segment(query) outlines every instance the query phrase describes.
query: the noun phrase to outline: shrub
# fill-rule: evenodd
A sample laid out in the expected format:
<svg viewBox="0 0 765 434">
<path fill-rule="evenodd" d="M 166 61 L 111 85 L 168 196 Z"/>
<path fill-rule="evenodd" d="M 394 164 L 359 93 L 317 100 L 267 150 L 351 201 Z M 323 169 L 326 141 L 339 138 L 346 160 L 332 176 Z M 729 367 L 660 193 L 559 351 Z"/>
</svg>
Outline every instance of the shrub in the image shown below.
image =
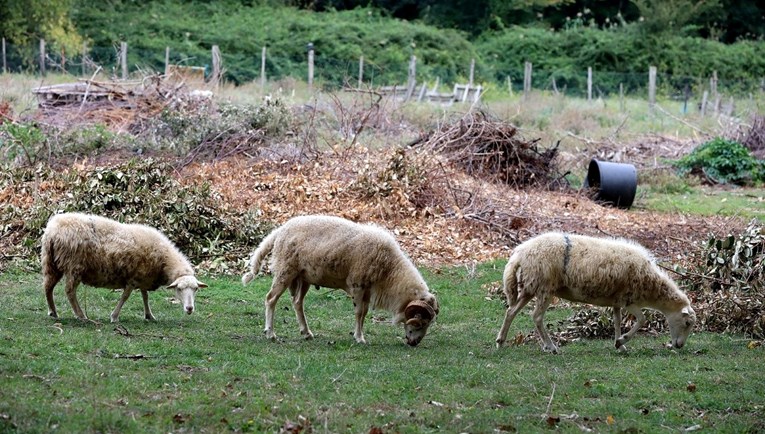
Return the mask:
<svg viewBox="0 0 765 434">
<path fill-rule="evenodd" d="M 0 241 L 8 256 L 22 257 L 37 264 L 39 251 L 37 245 L 47 222 L 51 215 L 57 212 L 87 212 L 129 223 L 143 223 L 155 227 L 164 233 L 195 263 L 211 260 L 219 272 L 226 268 L 226 261 L 238 261 L 247 256 L 251 247 L 258 244 L 271 227 L 269 223 L 261 221 L 254 211 L 243 213 L 230 210 L 217 192 L 204 183 L 184 183 L 173 177 L 174 169 L 170 164 L 150 159 L 130 161 L 110 167 L 60 172 L 42 165 L 5 171 L 0 179 Z"/>
<path fill-rule="evenodd" d="M 763 163 L 752 156 L 749 150 L 740 143 L 722 138 L 716 138 L 697 147 L 689 154 L 674 163 L 682 175 L 691 174 L 701 176 L 708 182 L 724 184 L 729 183 L 744 185 L 763 181 L 765 176 Z"/>
<path fill-rule="evenodd" d="M 703 261 L 692 275 L 700 278 L 696 285 L 712 289 L 696 295 L 697 312 L 701 326 L 710 331 L 744 333 L 753 338 L 760 339 L 765 338 L 765 265 L 765 234 L 756 220 L 752 220 L 747 228 L 737 236 L 731 235 L 720 238 L 710 237 L 703 250 Z"/>
</svg>

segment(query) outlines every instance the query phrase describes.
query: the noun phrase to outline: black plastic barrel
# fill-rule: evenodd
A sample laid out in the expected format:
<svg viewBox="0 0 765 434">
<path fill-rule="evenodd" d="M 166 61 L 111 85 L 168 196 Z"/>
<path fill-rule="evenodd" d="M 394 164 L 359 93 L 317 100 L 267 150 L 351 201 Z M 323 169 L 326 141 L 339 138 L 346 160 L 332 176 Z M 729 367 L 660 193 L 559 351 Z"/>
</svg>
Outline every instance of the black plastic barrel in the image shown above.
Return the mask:
<svg viewBox="0 0 765 434">
<path fill-rule="evenodd" d="M 631 207 L 636 193 L 637 181 L 637 173 L 635 168 L 632 164 L 605 162 L 592 159 L 589 164 L 585 187 L 588 187 L 596 191 L 596 195 L 595 200 L 600 201 L 621 208 L 627 209 Z"/>
</svg>

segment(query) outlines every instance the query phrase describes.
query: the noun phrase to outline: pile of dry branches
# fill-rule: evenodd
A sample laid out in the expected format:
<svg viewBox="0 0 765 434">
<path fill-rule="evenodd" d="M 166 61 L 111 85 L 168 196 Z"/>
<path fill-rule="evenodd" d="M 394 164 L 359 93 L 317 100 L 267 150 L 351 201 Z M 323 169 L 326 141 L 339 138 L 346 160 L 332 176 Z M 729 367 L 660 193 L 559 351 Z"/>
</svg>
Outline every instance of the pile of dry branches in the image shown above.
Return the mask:
<svg viewBox="0 0 765 434">
<path fill-rule="evenodd" d="M 752 125 L 742 144 L 749 149 L 756 158 L 761 159 L 765 159 L 765 116 L 754 116 Z"/>
<path fill-rule="evenodd" d="M 134 133 L 141 130 L 141 126 L 147 119 L 155 117 L 167 107 L 174 107 L 181 104 L 195 103 L 201 99 L 183 82 L 170 81 L 159 75 L 151 75 L 137 81 L 112 81 L 84 80 L 66 85 L 50 86 L 47 91 L 54 101 L 41 101 L 41 109 L 38 113 L 38 120 L 48 125 L 63 128 L 75 126 L 101 124 L 115 131 L 129 131 Z M 41 89 L 40 93 L 47 92 Z"/>
<path fill-rule="evenodd" d="M 430 132 L 409 145 L 425 148 L 445 156 L 449 162 L 462 169 L 469 175 L 479 177 L 492 182 L 500 182 L 513 187 L 520 188 L 533 186 L 554 189 L 564 184 L 563 175 L 559 174 L 556 161 L 558 151 L 557 146 L 540 151 L 537 146 L 538 139 L 526 142 L 517 136 L 517 129 L 509 123 L 494 119 L 482 111 L 468 113 L 455 122 L 446 123 L 439 130 Z"/>
</svg>

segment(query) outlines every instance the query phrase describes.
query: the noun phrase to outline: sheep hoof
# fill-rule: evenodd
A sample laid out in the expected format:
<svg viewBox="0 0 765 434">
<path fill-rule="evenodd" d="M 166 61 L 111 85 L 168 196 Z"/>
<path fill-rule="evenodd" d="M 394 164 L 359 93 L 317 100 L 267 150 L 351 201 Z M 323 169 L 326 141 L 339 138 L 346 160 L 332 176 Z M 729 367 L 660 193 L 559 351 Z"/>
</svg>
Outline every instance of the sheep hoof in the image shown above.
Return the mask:
<svg viewBox="0 0 765 434">
<path fill-rule="evenodd" d="M 152 315 L 149 315 L 145 316 L 145 318 L 147 321 L 156 321 L 156 318 Z"/>
<path fill-rule="evenodd" d="M 58 316 L 56 312 L 54 311 L 49 311 L 48 315 L 53 318 L 58 318 Z"/>
<path fill-rule="evenodd" d="M 498 349 L 501 348 L 504 343 L 504 340 L 502 339 L 496 339 L 496 346 Z"/>
<path fill-rule="evenodd" d="M 626 345 L 619 345 L 621 346 L 617 346 L 616 348 L 618 352 L 625 353 L 627 352 L 627 348 Z"/>
<path fill-rule="evenodd" d="M 264 330 L 265 336 L 266 334 L 266 339 L 267 339 L 273 342 L 276 342 L 277 338 L 274 332 L 269 330 Z"/>
<path fill-rule="evenodd" d="M 312 340 L 314 337 L 313 333 L 309 331 L 308 332 L 302 333 L 304 337 L 305 340 Z"/>
<path fill-rule="evenodd" d="M 115 323 L 119 322 L 119 317 L 112 317 L 114 316 L 110 317 L 110 319 L 111 323 Z"/>
</svg>

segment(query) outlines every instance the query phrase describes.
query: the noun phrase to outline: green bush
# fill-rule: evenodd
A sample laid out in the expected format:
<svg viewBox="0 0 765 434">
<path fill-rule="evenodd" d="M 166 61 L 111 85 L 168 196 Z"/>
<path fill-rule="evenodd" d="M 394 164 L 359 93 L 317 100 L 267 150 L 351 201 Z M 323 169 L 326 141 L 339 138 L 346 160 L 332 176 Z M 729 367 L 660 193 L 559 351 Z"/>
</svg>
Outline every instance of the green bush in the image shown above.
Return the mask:
<svg viewBox="0 0 765 434">
<path fill-rule="evenodd" d="M 10 197 L 24 197 L 22 201 L 6 200 L 0 204 L 0 237 L 6 241 L 11 240 L 7 255 L 27 258 L 36 264 L 39 252 L 38 243 L 48 219 L 56 212 L 82 212 L 91 213 L 129 223 L 143 223 L 157 228 L 165 234 L 195 263 L 213 259 L 218 269 L 245 258 L 271 228 L 270 224 L 261 220 L 254 211 L 242 213 L 229 209 L 221 197 L 205 183 L 186 184 L 171 176 L 175 171 L 173 165 L 149 159 L 131 161 L 105 168 L 97 168 L 80 171 L 72 170 L 61 172 L 44 165 L 3 171 L 0 181 L 0 189 Z"/>
<path fill-rule="evenodd" d="M 177 0 L 158 2 L 111 2 L 96 8 L 84 1 L 72 16 L 81 32 L 91 40 L 90 46 L 100 48 L 92 51 L 96 62 L 111 66 L 115 65 L 114 44 L 120 41 L 129 42 L 128 63 L 157 71 L 164 71 L 165 48 L 170 47 L 170 62 L 210 67 L 212 45 L 219 45 L 227 79 L 239 84 L 255 80 L 260 76 L 261 48 L 267 47 L 266 75 L 270 80 L 289 76 L 307 78 L 307 43 L 314 43 L 317 81 L 340 86 L 346 78 L 353 80 L 358 76 L 359 56 L 366 57 L 365 81 L 373 81 L 375 85 L 405 83 L 407 76 L 407 66 L 412 53 L 418 58 L 417 74 L 426 77 L 440 76 L 442 82 L 452 82 L 460 72 L 465 75 L 471 58 L 476 57 L 474 49 L 462 32 L 403 21 L 384 16 L 379 10 L 366 8 L 337 12 L 315 13 L 290 7 L 248 6 L 232 1 L 208 2 L 184 2 Z"/>
<path fill-rule="evenodd" d="M 675 167 L 679 169 L 681 175 L 691 174 L 700 176 L 708 182 L 724 184 L 729 183 L 744 185 L 763 182 L 765 178 L 765 167 L 762 161 L 758 160 L 752 156 L 749 150 L 740 143 L 722 138 L 716 138 L 697 147 L 689 154 L 674 163 Z"/>
</svg>

